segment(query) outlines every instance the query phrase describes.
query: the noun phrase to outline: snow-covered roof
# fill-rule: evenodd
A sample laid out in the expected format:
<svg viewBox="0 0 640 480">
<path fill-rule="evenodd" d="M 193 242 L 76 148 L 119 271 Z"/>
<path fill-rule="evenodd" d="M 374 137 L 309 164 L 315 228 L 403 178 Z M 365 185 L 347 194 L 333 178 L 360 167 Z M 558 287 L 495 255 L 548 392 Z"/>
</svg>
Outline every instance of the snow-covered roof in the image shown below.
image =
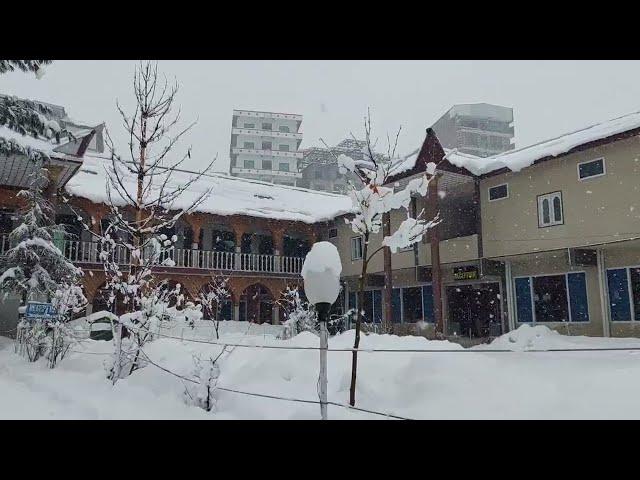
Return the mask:
<svg viewBox="0 0 640 480">
<path fill-rule="evenodd" d="M 352 211 L 352 204 L 349 197 L 342 195 L 274 184 L 216 173 L 210 173 L 196 181 L 176 201 L 171 208 L 188 208 L 204 193 L 211 189 L 212 193 L 195 210 L 199 212 L 221 215 L 242 215 L 279 220 L 298 221 L 311 224 L 322 221 L 331 220 L 335 217 Z M 95 155 L 85 154 L 83 165 L 76 174 L 66 185 L 65 190 L 72 195 L 85 198 L 95 203 L 102 203 L 106 202 L 107 168 L 112 164 L 108 159 Z M 183 185 L 195 176 L 193 172 L 180 171 L 171 173 L 170 184 Z M 136 186 L 136 178 L 130 175 L 125 183 L 128 191 L 134 193 Z M 112 196 L 116 194 L 112 189 Z"/>
<path fill-rule="evenodd" d="M 43 137 L 39 137 L 37 138 L 30 135 L 23 135 L 16 131 L 5 126 L 0 125 L 0 137 L 4 138 L 8 140 L 12 140 L 23 147 L 27 147 L 38 150 L 48 155 L 52 155 L 57 152 L 54 151 L 66 142 L 67 144 L 67 140 L 65 137 L 64 141 L 58 144 L 55 139 L 47 139 Z"/>
<path fill-rule="evenodd" d="M 463 168 L 477 176 L 483 175 L 506 168 L 515 172 L 532 165 L 535 161 L 548 157 L 553 157 L 564 154 L 579 146 L 629 131 L 640 128 L 640 112 L 636 112 L 619 117 L 525 147 L 486 157 L 480 157 L 443 148 L 449 162 L 456 167 Z M 420 151 L 419 148 L 397 161 L 390 171 L 393 176 L 398 175 L 414 168 Z"/>
<path fill-rule="evenodd" d="M 629 131 L 640 127 L 640 111 L 622 116 L 544 141 L 533 145 L 483 158 L 459 154 L 449 157 L 449 161 L 456 166 L 464 168 L 476 175 L 481 175 L 506 168 L 515 172 L 532 165 L 535 161 L 550 156 L 554 157 L 568 152 L 574 148 L 585 144 Z"/>
<path fill-rule="evenodd" d="M 395 176 L 408 171 L 414 168 L 421 148 L 418 149 L 396 161 L 396 163 L 390 168 L 390 176 Z M 481 161 L 485 159 L 464 153 L 444 148 L 443 149 L 448 158 L 454 165 L 458 165 L 455 162 L 463 163 Z"/>
</svg>

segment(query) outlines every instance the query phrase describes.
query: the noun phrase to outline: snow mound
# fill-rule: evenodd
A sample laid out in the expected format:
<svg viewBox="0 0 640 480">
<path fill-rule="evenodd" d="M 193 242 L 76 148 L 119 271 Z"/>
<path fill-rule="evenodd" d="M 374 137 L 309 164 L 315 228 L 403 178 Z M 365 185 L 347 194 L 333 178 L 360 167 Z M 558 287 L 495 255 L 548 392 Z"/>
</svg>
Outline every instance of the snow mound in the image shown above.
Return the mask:
<svg viewBox="0 0 640 480">
<path fill-rule="evenodd" d="M 498 337 L 489 344 L 479 345 L 472 348 L 477 350 L 490 349 L 503 349 L 516 351 L 562 349 L 603 348 L 640 348 L 640 339 L 626 338 L 608 338 L 581 336 L 572 336 L 564 335 L 543 325 L 530 326 L 525 324 L 513 331 Z"/>
</svg>

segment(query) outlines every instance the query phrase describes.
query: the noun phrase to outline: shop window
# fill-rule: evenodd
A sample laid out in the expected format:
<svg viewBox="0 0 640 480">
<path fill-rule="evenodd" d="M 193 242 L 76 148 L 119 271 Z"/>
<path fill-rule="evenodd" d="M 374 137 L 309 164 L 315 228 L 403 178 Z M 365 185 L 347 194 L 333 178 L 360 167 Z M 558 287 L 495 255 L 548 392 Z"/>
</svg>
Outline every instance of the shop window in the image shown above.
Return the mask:
<svg viewBox="0 0 640 480">
<path fill-rule="evenodd" d="M 422 291 L 421 287 L 402 288 L 402 299 L 403 309 L 402 316 L 403 322 L 414 323 L 423 320 L 423 308 Z"/>
<path fill-rule="evenodd" d="M 612 269 L 607 271 L 608 286 L 609 292 L 609 302 L 611 317 L 611 321 L 640 321 L 640 267 Z"/>
<path fill-rule="evenodd" d="M 393 323 L 402 323 L 402 317 L 401 288 L 392 288 L 392 307 Z"/>
<path fill-rule="evenodd" d="M 584 322 L 589 321 L 588 300 L 586 285 L 586 276 L 584 272 L 572 272 L 567 274 L 517 278 L 515 280 L 516 306 L 517 318 L 519 323 L 532 322 L 544 323 L 549 322 Z"/>
<path fill-rule="evenodd" d="M 556 322 L 560 321 L 564 322 L 569 321 L 569 316 L 567 298 L 566 284 L 564 275 L 533 277 L 533 294 L 535 318 L 536 322 Z"/>
<path fill-rule="evenodd" d="M 426 285 L 422 287 L 423 309 L 424 321 L 428 323 L 434 323 L 433 302 L 433 292 L 432 285 Z"/>
</svg>

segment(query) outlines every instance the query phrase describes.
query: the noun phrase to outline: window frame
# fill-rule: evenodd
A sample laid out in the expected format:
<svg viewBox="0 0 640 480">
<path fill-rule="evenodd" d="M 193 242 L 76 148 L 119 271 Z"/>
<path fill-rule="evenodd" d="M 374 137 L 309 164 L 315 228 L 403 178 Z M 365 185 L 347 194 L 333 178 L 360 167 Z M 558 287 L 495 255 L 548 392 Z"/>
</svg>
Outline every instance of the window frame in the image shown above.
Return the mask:
<svg viewBox="0 0 640 480">
<path fill-rule="evenodd" d="M 261 125 L 261 130 L 266 131 L 273 131 L 273 122 L 262 122 Z M 269 128 L 266 127 L 268 124 Z"/>
<path fill-rule="evenodd" d="M 339 237 L 338 236 L 338 231 L 337 227 L 333 227 L 328 229 L 328 238 L 330 239 Z M 335 235 L 331 236 L 332 231 L 335 231 Z"/>
<path fill-rule="evenodd" d="M 273 163 L 271 159 L 263 159 L 262 161 L 261 159 L 261 164 L 262 170 L 267 170 L 272 171 Z M 269 168 L 266 168 L 265 166 L 265 162 L 267 162 L 270 164 Z"/>
<path fill-rule="evenodd" d="M 279 162 L 278 171 L 283 172 L 290 172 L 290 164 L 287 162 Z M 286 165 L 286 169 L 282 169 L 283 164 L 284 165 Z"/>
<path fill-rule="evenodd" d="M 250 160 L 247 159 L 243 160 L 243 168 L 246 169 L 256 169 L 255 166 L 255 160 Z M 250 162 L 254 165 L 250 167 L 247 166 L 247 162 Z"/>
<path fill-rule="evenodd" d="M 361 236 L 355 236 L 350 238 L 350 242 L 351 258 L 352 261 L 360 260 L 364 259 L 362 258 L 363 252 L 363 237 Z M 359 257 L 354 257 L 354 240 L 356 240 L 359 239 L 360 247 Z"/>
<path fill-rule="evenodd" d="M 586 181 L 592 179 L 601 177 L 606 175 L 606 162 L 605 157 L 599 157 L 597 158 L 577 163 L 577 173 L 579 182 Z M 582 178 L 580 175 L 580 166 L 591 163 L 597 162 L 602 161 L 603 172 L 599 174 L 589 176 Z"/>
<path fill-rule="evenodd" d="M 529 278 L 529 291 L 531 306 L 532 322 L 521 322 L 518 317 L 518 309 L 517 298 L 514 297 L 514 306 L 515 320 L 517 324 L 540 325 L 560 325 L 568 323 L 576 325 L 592 324 L 592 319 L 589 306 L 589 287 L 587 270 L 573 270 L 561 272 L 530 275 L 523 275 L 513 276 L 511 281 L 515 294 L 516 283 L 516 279 L 523 278 Z M 568 322 L 557 321 L 551 322 L 540 322 L 536 321 L 535 303 L 533 285 L 533 278 L 548 276 L 564 276 L 564 281 L 566 293 L 568 314 L 569 318 Z M 584 274 L 585 282 L 585 289 L 587 293 L 587 300 L 586 309 L 588 321 L 573 321 L 571 309 L 571 301 L 568 280 L 568 274 L 580 274 Z"/>
<path fill-rule="evenodd" d="M 278 131 L 281 133 L 291 133 L 290 128 L 289 126 L 285 125 L 281 125 L 278 127 Z"/>
<path fill-rule="evenodd" d="M 537 208 L 538 224 L 538 228 L 547 228 L 562 225 L 564 225 L 564 205 L 563 200 L 562 191 L 556 191 L 552 192 L 546 193 L 537 196 Z M 542 223 L 543 218 L 542 215 L 542 205 L 545 198 L 549 199 L 550 211 L 549 209 L 551 223 L 547 224 Z M 560 200 L 560 205 L 561 219 L 559 222 L 555 220 L 555 217 L 553 205 L 553 201 L 557 196 Z"/>
<path fill-rule="evenodd" d="M 640 264 L 636 265 L 612 267 L 607 268 L 605 273 L 607 277 L 610 270 L 617 270 L 624 269 L 626 274 L 627 282 L 627 291 L 629 298 L 629 306 L 630 320 L 615 320 L 611 319 L 611 311 L 609 287 L 607 282 L 607 309 L 609 318 L 611 322 L 616 324 L 621 323 L 640 323 L 640 320 L 636 320 L 636 310 L 633 295 L 633 291 L 631 279 L 631 269 L 635 269 L 640 268 Z"/>
<path fill-rule="evenodd" d="M 508 181 L 504 183 L 492 186 L 487 189 L 487 197 L 489 202 L 494 202 L 504 200 L 509 198 L 509 186 Z M 507 189 L 505 197 L 501 197 L 493 199 L 491 197 L 491 190 L 502 186 L 506 186 Z"/>
<path fill-rule="evenodd" d="M 243 123 L 243 128 L 246 129 L 256 129 L 255 127 L 255 123 Z"/>
</svg>

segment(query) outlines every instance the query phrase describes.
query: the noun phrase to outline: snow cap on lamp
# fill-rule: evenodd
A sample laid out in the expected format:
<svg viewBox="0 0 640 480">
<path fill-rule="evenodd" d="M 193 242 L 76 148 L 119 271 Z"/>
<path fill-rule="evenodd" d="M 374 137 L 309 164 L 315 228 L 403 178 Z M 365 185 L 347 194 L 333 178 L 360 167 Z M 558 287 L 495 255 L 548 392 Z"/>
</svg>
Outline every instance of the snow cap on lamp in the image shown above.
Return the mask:
<svg viewBox="0 0 640 480">
<path fill-rule="evenodd" d="M 330 242 L 323 241 L 315 243 L 307 255 L 301 273 L 304 280 L 305 293 L 307 297 L 312 304 L 325 303 L 333 304 L 336 300 L 340 291 L 340 276 L 342 269 L 341 261 L 337 248 Z"/>
</svg>

